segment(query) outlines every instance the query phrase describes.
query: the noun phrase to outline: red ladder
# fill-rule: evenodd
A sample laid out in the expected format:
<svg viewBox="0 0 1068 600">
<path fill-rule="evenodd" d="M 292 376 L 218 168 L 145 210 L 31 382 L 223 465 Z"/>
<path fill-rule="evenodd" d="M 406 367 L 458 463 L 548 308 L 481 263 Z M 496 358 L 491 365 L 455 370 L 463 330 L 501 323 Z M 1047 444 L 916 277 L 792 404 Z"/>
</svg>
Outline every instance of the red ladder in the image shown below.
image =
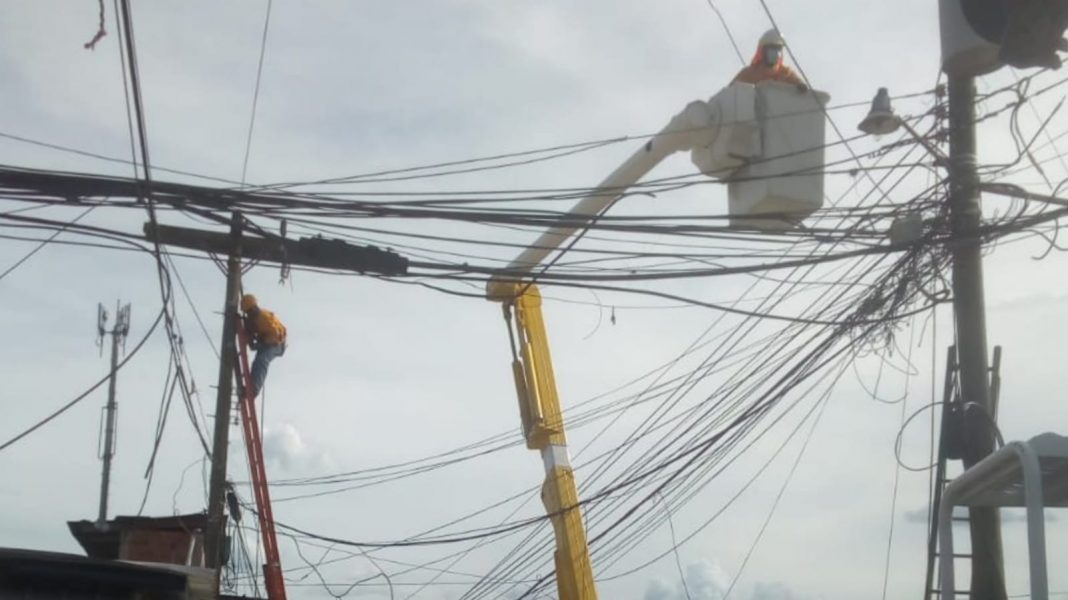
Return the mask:
<svg viewBox="0 0 1068 600">
<path fill-rule="evenodd" d="M 241 417 L 252 478 L 252 482 L 265 552 L 264 574 L 268 600 L 286 600 L 285 586 L 280 564 L 280 557 L 264 462 L 261 436 L 253 394 L 253 389 L 247 348 L 248 344 L 248 337 L 244 327 L 238 326 L 239 352 L 239 389 Z"/>
</svg>

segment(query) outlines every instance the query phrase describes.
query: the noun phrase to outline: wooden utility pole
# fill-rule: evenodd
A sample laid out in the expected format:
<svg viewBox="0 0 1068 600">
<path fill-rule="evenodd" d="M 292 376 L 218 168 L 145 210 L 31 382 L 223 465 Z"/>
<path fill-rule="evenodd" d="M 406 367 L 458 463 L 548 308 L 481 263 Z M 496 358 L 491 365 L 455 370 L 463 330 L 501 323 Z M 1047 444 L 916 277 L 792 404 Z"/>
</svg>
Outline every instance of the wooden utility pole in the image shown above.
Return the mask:
<svg viewBox="0 0 1068 600">
<path fill-rule="evenodd" d="M 317 237 L 291 240 L 280 237 L 265 237 L 250 235 L 253 230 L 243 228 L 243 218 L 237 213 L 233 213 L 230 234 L 146 223 L 144 229 L 146 238 L 152 241 L 208 253 L 228 255 L 227 280 L 214 432 L 208 508 L 208 529 L 205 535 L 206 564 L 209 568 L 221 568 L 225 538 L 225 491 L 228 439 L 234 376 L 237 365 L 236 340 L 241 271 L 239 262 L 244 258 L 277 263 L 394 276 L 407 274 L 409 263 L 407 259 L 393 252 L 372 246 L 356 246 L 340 240 Z"/>
<path fill-rule="evenodd" d="M 206 567 L 217 569 L 221 568 L 223 555 L 222 549 L 225 542 L 225 486 L 227 467 L 227 456 L 234 369 L 236 364 L 236 333 L 241 271 L 242 216 L 235 212 L 232 216 L 227 267 L 227 277 L 220 359 L 214 427 L 213 451 L 209 490 L 207 530 L 205 534 Z"/>
<path fill-rule="evenodd" d="M 985 307 L 979 230 L 981 219 L 975 121 L 975 82 L 973 77 L 950 76 L 948 81 L 950 142 L 950 189 L 949 204 L 952 223 L 953 240 L 951 249 L 953 261 L 952 275 L 953 299 L 963 410 L 963 458 L 965 468 L 970 468 L 995 449 L 994 408 L 988 382 L 989 369 L 985 323 Z M 971 596 L 973 600 L 1006 600 L 999 512 L 997 508 L 971 507 L 969 515 L 972 553 Z"/>
</svg>

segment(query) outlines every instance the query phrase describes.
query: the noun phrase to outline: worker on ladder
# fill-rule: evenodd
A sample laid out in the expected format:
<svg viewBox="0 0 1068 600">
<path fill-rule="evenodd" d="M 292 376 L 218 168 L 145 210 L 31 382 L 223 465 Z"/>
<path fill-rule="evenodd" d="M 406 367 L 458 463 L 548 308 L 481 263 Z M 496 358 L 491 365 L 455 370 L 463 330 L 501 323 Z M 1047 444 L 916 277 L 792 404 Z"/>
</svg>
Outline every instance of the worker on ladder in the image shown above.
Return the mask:
<svg viewBox="0 0 1068 600">
<path fill-rule="evenodd" d="M 731 83 L 737 82 L 755 84 L 765 81 L 778 81 L 795 85 L 800 92 L 807 92 L 809 87 L 802 78 L 789 67 L 784 64 L 784 55 L 785 41 L 776 29 L 770 29 L 761 36 L 757 50 L 750 65 L 743 68 L 735 77 Z"/>
<path fill-rule="evenodd" d="M 249 347 L 257 352 L 251 368 L 251 375 L 253 390 L 253 397 L 258 396 L 264 384 L 270 362 L 285 353 L 287 336 L 286 328 L 273 312 L 260 308 L 256 297 L 251 294 L 246 294 L 241 297 L 240 307 L 244 315 L 244 325 L 249 341 Z"/>
</svg>

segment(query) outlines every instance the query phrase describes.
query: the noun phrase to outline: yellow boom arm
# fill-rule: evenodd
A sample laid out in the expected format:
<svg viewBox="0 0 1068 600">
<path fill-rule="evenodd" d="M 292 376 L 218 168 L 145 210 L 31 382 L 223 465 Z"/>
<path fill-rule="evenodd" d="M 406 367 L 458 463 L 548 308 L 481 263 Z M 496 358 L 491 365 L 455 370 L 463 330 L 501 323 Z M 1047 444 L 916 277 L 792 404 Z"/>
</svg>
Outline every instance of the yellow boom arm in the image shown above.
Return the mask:
<svg viewBox="0 0 1068 600">
<path fill-rule="evenodd" d="M 702 102 L 694 102 L 674 118 L 666 128 L 647 142 L 569 212 L 570 217 L 585 217 L 587 224 L 580 223 L 549 229 L 511 263 L 501 276 L 493 278 L 487 286 L 487 296 L 492 300 L 502 302 L 513 345 L 513 368 L 523 429 L 528 448 L 541 452 L 546 474 L 541 494 L 543 503 L 551 519 L 556 541 L 555 564 L 559 600 L 596 600 L 597 596 L 575 478 L 568 452 L 561 406 L 554 377 L 539 291 L 528 276 L 548 255 L 613 204 L 630 187 L 667 156 L 677 151 L 690 149 L 711 133 L 708 106 Z"/>
<path fill-rule="evenodd" d="M 597 597 L 577 489 L 567 446 L 560 403 L 555 381 L 541 306 L 541 297 L 536 287 L 529 284 L 518 284 L 516 302 L 504 305 L 511 331 L 514 317 L 514 344 L 513 365 L 523 429 L 528 447 L 541 453 L 545 469 L 545 477 L 540 496 L 553 525 L 556 543 L 555 560 L 558 595 L 561 600 L 593 600 Z"/>
</svg>

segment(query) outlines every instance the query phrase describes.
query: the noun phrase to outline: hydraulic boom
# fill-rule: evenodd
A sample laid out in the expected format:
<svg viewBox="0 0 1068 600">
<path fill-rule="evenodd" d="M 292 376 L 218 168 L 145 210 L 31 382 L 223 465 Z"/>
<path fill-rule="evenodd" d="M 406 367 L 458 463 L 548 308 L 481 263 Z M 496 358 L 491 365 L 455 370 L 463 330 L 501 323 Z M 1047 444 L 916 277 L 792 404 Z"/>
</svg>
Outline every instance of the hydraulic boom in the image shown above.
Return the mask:
<svg viewBox="0 0 1068 600">
<path fill-rule="evenodd" d="M 502 303 L 512 342 L 513 368 L 523 429 L 528 448 L 540 451 L 546 473 L 541 494 L 543 503 L 553 525 L 556 543 L 554 559 L 559 600 L 597 600 L 597 595 L 577 487 L 568 450 L 561 405 L 555 381 L 539 291 L 529 273 L 576 232 L 586 227 L 623 195 L 626 190 L 673 152 L 689 149 L 710 130 L 710 116 L 705 102 L 694 102 L 672 120 L 664 130 L 650 139 L 614 172 L 592 193 L 577 203 L 567 216 L 587 218 L 586 223 L 548 229 L 487 286 L 487 298 Z"/>
<path fill-rule="evenodd" d="M 691 151 L 693 163 L 709 176 L 727 180 L 731 225 L 753 230 L 791 228 L 820 207 L 823 196 L 823 106 L 829 97 L 821 91 L 799 91 L 793 86 L 770 82 L 756 84 L 729 85 L 708 101 L 693 101 L 660 132 L 653 136 L 567 214 L 567 225 L 548 229 L 487 284 L 487 298 L 502 303 L 512 344 L 513 368 L 523 429 L 528 448 L 540 451 L 546 474 L 541 497 L 553 524 L 556 542 L 555 564 L 559 600 L 595 600 L 597 596 L 576 482 L 567 448 L 565 425 L 552 367 L 540 296 L 536 284 L 539 268 L 575 234 L 586 229 L 653 168 L 674 152 Z"/>
</svg>

